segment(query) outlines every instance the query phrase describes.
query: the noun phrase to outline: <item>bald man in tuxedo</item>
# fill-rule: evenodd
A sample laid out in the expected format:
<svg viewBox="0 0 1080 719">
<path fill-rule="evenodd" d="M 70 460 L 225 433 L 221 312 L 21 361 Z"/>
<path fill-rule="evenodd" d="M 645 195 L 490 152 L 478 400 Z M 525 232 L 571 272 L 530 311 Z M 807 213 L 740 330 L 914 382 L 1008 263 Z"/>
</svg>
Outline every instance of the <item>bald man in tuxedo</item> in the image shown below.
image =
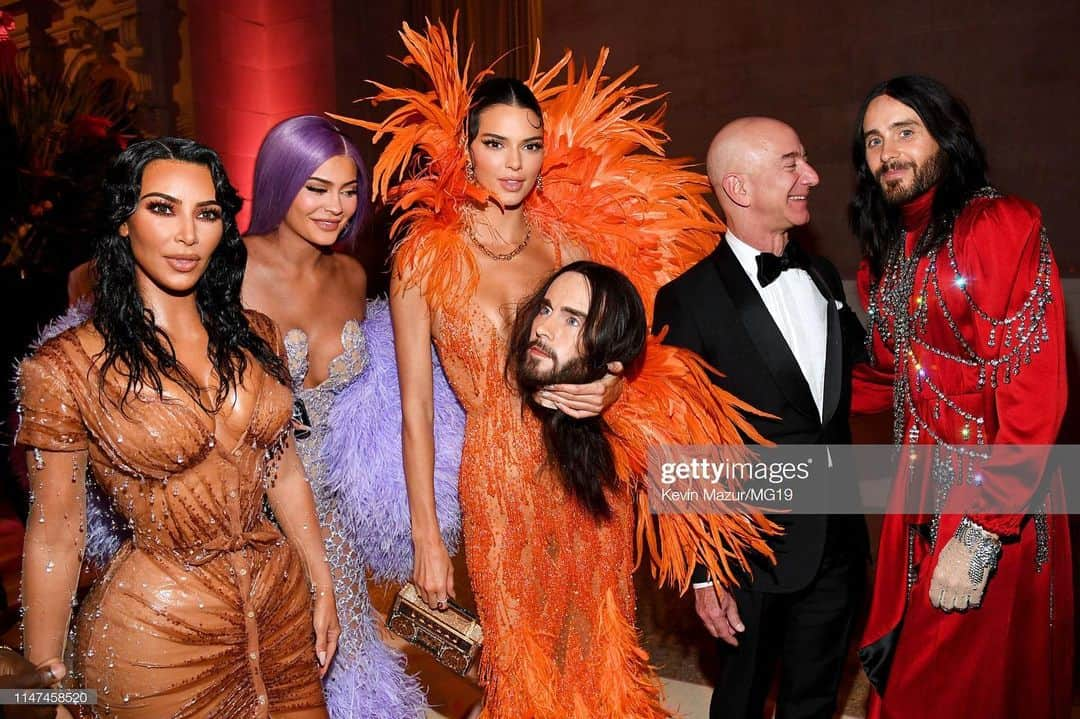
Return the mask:
<svg viewBox="0 0 1080 719">
<path fill-rule="evenodd" d="M 831 262 L 806 252 L 788 236 L 791 229 L 809 223 L 809 196 L 819 181 L 795 130 L 778 120 L 757 117 L 739 119 L 722 128 L 710 145 L 706 167 L 729 230 L 712 255 L 658 291 L 653 329 L 670 328 L 664 342 L 693 350 L 722 373 L 714 382 L 772 416 L 747 418 L 762 435 L 776 444 L 850 445 L 849 411 L 851 366 L 862 358 L 863 329 L 845 300 L 841 279 Z M 711 702 L 712 719 L 761 719 L 777 659 L 781 664 L 777 716 L 782 719 L 830 719 L 835 712 L 837 691 L 856 616 L 864 597 L 868 538 L 862 515 L 786 515 L 771 517 L 785 528 L 783 536 L 769 542 L 776 553 L 777 564 L 757 563 L 741 586 L 728 593 L 699 569 L 694 585 L 696 610 L 709 632 L 724 642 L 725 665 Z M 854 484 L 841 490 L 836 472 L 829 472 L 830 491 L 856 491 Z"/>
</svg>

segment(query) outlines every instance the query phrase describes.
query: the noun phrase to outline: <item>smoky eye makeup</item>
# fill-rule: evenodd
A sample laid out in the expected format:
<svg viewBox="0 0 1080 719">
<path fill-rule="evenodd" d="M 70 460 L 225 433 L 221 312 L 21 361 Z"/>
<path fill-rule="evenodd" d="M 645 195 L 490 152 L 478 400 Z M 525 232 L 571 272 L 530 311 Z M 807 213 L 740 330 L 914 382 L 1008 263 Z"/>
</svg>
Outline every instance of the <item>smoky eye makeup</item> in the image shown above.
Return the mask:
<svg viewBox="0 0 1080 719">
<path fill-rule="evenodd" d="M 171 215 L 174 211 L 174 204 L 161 198 L 151 198 L 145 202 L 144 207 L 153 214 L 162 215 Z"/>
</svg>

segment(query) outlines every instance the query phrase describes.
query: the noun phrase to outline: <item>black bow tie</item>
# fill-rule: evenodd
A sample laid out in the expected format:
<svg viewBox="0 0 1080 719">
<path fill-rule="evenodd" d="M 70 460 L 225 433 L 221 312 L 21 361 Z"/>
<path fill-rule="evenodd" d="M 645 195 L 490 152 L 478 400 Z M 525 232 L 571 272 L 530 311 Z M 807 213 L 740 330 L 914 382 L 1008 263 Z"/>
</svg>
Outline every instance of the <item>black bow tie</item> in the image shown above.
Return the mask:
<svg viewBox="0 0 1080 719">
<path fill-rule="evenodd" d="M 766 287 L 778 278 L 783 271 L 790 269 L 801 269 L 806 270 L 810 265 L 809 258 L 795 242 L 788 241 L 782 254 L 778 256 L 770 253 L 757 254 L 756 261 L 758 269 L 757 278 L 759 283 L 762 288 Z"/>
</svg>

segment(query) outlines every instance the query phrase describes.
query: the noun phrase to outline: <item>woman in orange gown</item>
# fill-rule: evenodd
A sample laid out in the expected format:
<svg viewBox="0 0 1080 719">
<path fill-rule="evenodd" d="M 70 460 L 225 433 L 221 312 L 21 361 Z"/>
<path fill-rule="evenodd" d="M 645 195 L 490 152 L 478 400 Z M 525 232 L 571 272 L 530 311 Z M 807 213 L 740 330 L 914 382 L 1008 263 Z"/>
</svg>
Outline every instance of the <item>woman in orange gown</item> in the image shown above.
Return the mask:
<svg viewBox="0 0 1080 719">
<path fill-rule="evenodd" d="M 726 562 L 740 562 L 744 550 L 762 550 L 760 524 L 742 517 L 669 516 L 654 524 L 639 483 L 648 444 L 738 442 L 739 402 L 713 388 L 699 363 L 682 352 L 650 340 L 644 367 L 625 385 L 612 374 L 591 385 L 549 387 L 538 399 L 576 418 L 605 412 L 624 483 L 608 497 L 613 516 L 601 521 L 570 496 L 546 464 L 540 425 L 505 376 L 507 337 L 517 306 L 562 264 L 586 258 L 621 268 L 636 284 L 650 314 L 656 288 L 713 249 L 718 227 L 703 198 L 705 179 L 662 157 L 658 115 L 638 120 L 629 115 L 644 104 L 622 78 L 608 85 L 601 80 L 603 57 L 594 72 L 559 88 L 549 86 L 570 58 L 526 82 L 480 75 L 470 84 L 459 72 L 456 42 L 440 24 L 421 36 L 406 27 L 402 34 L 411 55 L 405 60 L 427 72 L 434 88 L 428 92 L 383 88 L 376 100 L 404 102 L 383 124 L 355 122 L 392 138 L 375 168 L 376 190 L 398 203 L 403 231 L 394 252 L 391 298 L 402 398 L 406 472 L 415 550 L 414 580 L 428 604 L 439 608 L 454 594 L 451 565 L 438 530 L 432 483 L 432 368 L 428 344 L 433 338 L 448 379 L 467 413 L 459 486 L 466 559 L 484 635 L 481 673 L 487 717 L 607 717 L 623 719 L 669 716 L 661 703 L 659 684 L 635 635 L 633 581 L 635 524 L 640 548 L 653 551 L 660 577 L 686 589 L 695 561 L 706 563 L 722 578 Z M 409 171 L 408 177 L 389 194 L 391 177 Z M 661 540 L 679 545 L 665 555 Z"/>
<path fill-rule="evenodd" d="M 238 300 L 245 256 L 234 218 L 240 203 L 215 152 L 190 141 L 166 138 L 131 145 L 114 164 L 106 187 L 113 230 L 98 241 L 94 317 L 46 342 L 19 369 L 19 443 L 27 447 L 33 500 L 25 541 L 23 592 L 25 654 L 35 665 L 74 654 L 74 685 L 98 691 L 94 712 L 122 718 L 203 717 L 327 717 L 319 678 L 333 657 L 339 631 L 331 582 L 311 493 L 291 440 L 291 398 L 280 333 L 267 316 L 243 311 Z M 71 642 L 67 639 L 85 539 L 87 469 L 133 531 L 81 606 Z M 268 497 L 285 535 L 264 515 L 263 498 Z"/>
</svg>

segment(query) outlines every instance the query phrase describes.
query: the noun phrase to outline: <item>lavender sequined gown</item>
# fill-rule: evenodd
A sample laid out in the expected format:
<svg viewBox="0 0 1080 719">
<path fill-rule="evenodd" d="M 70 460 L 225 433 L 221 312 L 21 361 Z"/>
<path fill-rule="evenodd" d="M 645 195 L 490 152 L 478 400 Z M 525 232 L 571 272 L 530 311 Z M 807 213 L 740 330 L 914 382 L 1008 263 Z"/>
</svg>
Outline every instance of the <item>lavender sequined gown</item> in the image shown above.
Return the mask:
<svg viewBox="0 0 1080 719">
<path fill-rule="evenodd" d="M 336 656 L 324 680 L 327 704 L 333 719 L 360 717 L 375 719 L 414 719 L 422 714 L 425 704 L 424 696 L 415 678 L 406 673 L 404 657 L 381 642 L 366 587 L 364 561 L 353 548 L 352 531 L 344 521 L 339 506 L 344 499 L 329 481 L 329 467 L 323 453 L 326 440 L 330 432 L 330 413 L 336 397 L 362 374 L 370 361 L 365 335 L 359 322 L 350 319 L 343 327 L 341 337 L 343 352 L 330 363 L 328 377 L 315 388 L 304 387 L 304 381 L 309 371 L 307 335 L 300 329 L 291 329 L 284 336 L 295 397 L 304 404 L 311 433 L 295 442 L 312 487 L 326 543 L 327 557 L 334 576 L 337 607 L 342 630 Z"/>
</svg>

